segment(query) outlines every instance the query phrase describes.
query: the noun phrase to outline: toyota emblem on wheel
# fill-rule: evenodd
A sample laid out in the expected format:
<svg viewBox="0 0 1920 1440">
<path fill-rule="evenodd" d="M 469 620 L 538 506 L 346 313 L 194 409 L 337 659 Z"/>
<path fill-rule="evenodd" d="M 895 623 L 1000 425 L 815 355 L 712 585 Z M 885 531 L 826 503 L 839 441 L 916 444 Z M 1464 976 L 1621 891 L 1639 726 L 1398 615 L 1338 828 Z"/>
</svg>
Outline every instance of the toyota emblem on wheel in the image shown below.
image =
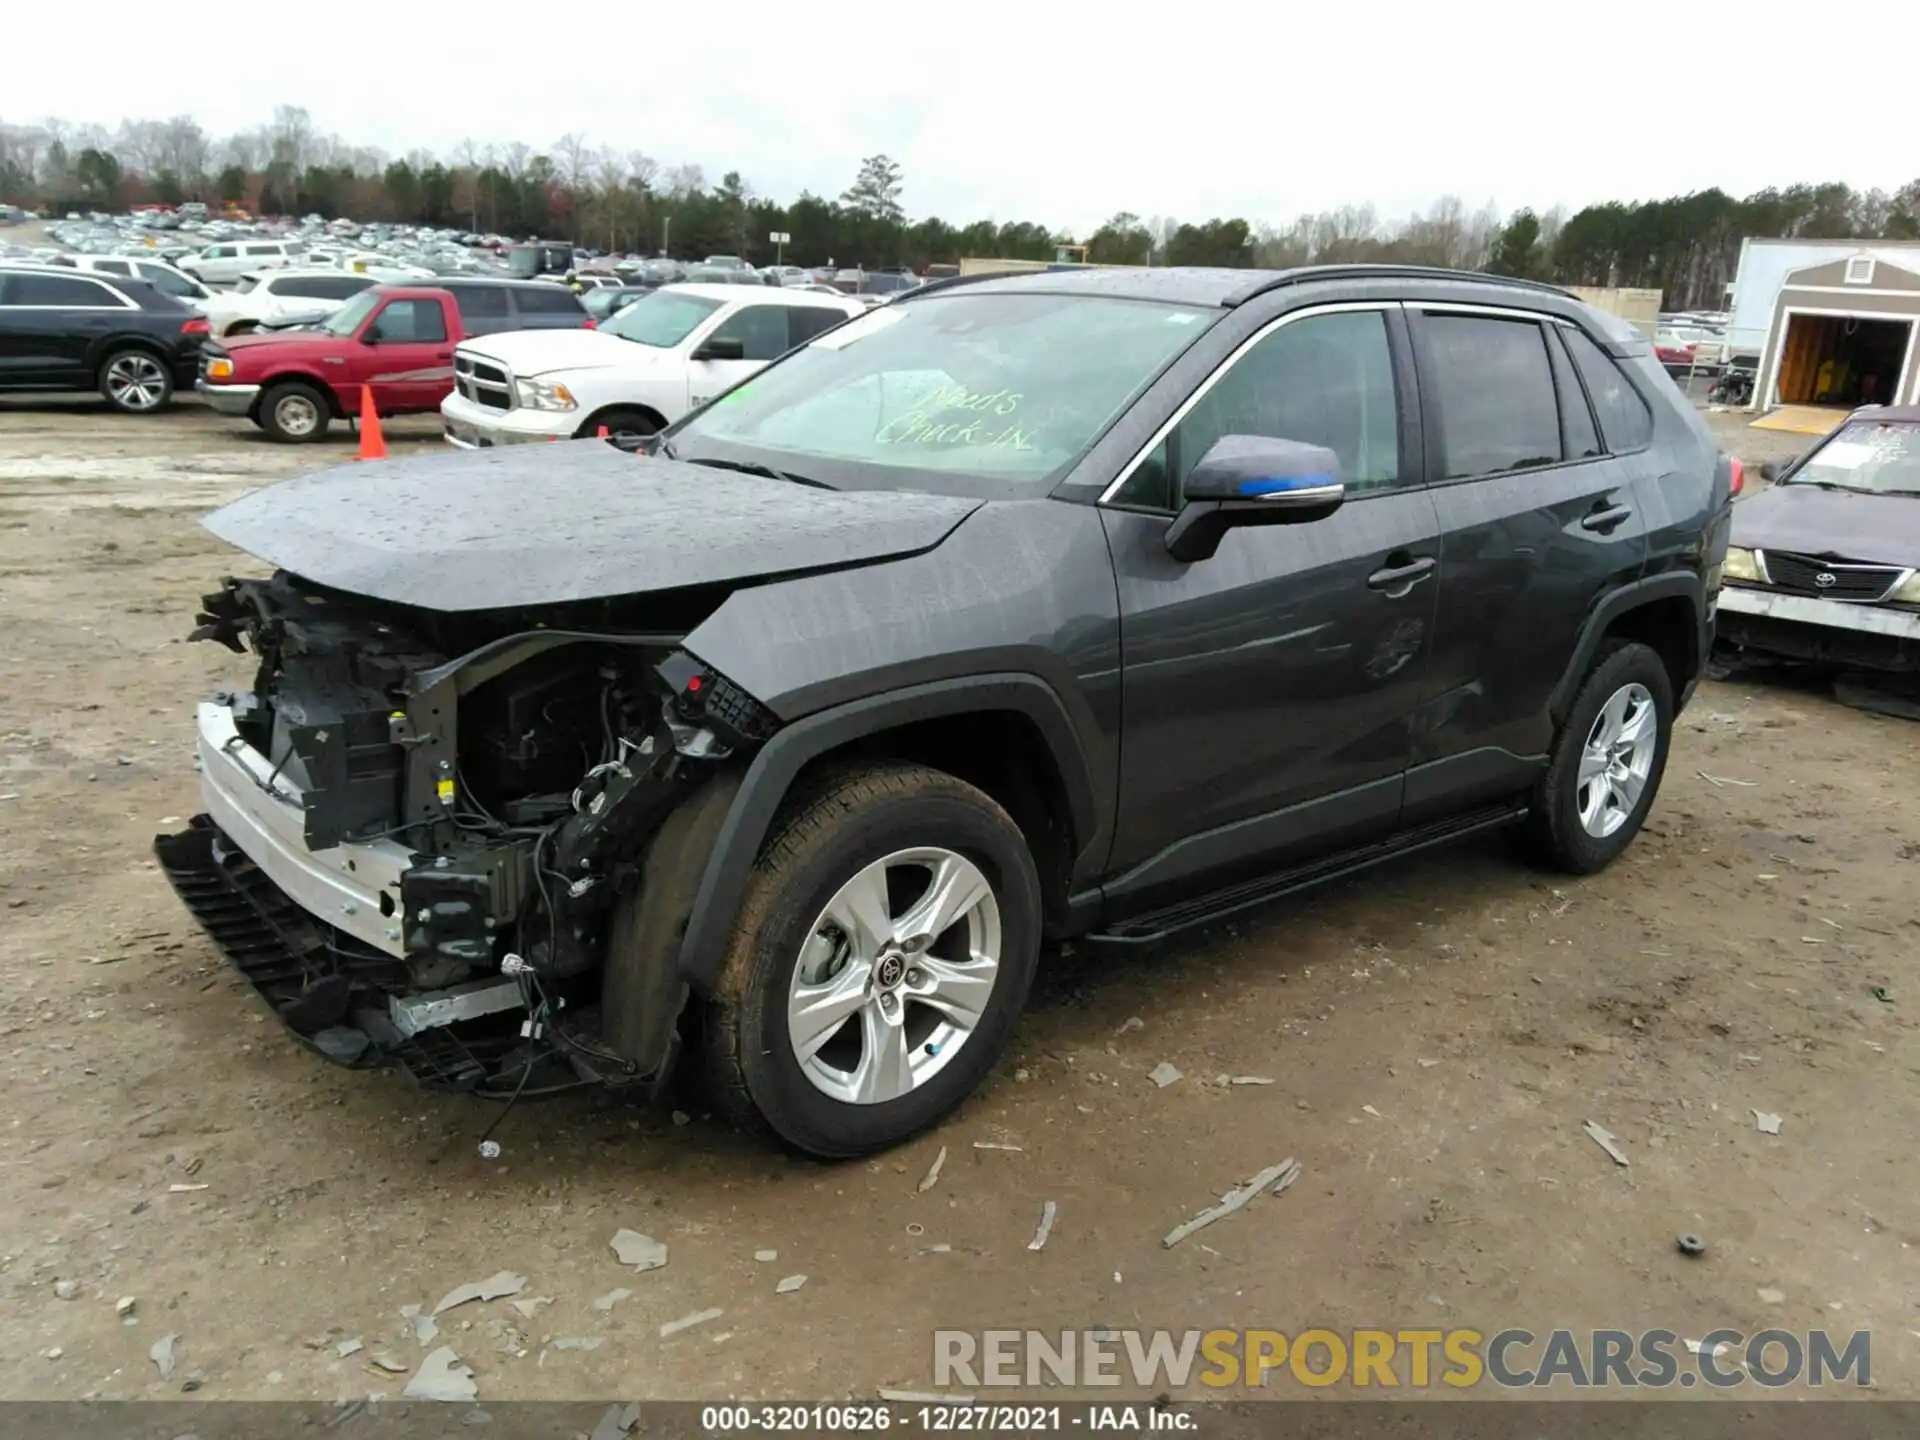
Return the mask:
<svg viewBox="0 0 1920 1440">
<path fill-rule="evenodd" d="M 1824 589 L 1832 586 L 1837 583 L 1837 577 L 1832 571 L 1822 571 L 1815 574 L 1814 581 L 1816 587 Z"/>
</svg>

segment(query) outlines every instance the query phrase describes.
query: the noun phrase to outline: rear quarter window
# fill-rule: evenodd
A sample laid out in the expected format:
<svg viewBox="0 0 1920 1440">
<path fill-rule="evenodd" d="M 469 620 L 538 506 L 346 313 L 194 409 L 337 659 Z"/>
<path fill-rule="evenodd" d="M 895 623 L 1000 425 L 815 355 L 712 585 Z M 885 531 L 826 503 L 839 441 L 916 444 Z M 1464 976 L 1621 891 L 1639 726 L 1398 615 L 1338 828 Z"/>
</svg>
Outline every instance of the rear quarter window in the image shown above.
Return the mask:
<svg viewBox="0 0 1920 1440">
<path fill-rule="evenodd" d="M 1610 453 L 1628 453 L 1646 448 L 1652 440 L 1652 417 L 1649 405 L 1615 361 L 1578 328 L 1563 326 L 1559 330 L 1586 386 L 1604 443 Z"/>
<path fill-rule="evenodd" d="M 520 314 L 527 315 L 561 315 L 578 316 L 584 313 L 581 304 L 571 291 L 555 286 L 539 285 L 513 291 L 513 302 Z"/>
<path fill-rule="evenodd" d="M 475 320 L 503 320 L 511 313 L 505 287 L 483 286 L 458 286 L 451 289 L 459 313 L 470 331 Z"/>
</svg>

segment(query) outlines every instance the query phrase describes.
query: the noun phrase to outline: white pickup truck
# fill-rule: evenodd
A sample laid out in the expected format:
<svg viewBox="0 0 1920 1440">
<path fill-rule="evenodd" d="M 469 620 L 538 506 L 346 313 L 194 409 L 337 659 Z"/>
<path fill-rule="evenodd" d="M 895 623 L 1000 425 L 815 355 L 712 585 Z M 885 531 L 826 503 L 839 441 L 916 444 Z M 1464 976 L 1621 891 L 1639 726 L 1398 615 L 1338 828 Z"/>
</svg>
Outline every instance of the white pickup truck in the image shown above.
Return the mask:
<svg viewBox="0 0 1920 1440">
<path fill-rule="evenodd" d="M 595 330 L 529 331 L 484 336 L 459 345 L 454 353 L 454 390 L 441 404 L 446 440 L 462 448 L 488 448 L 511 443 L 595 436 L 603 425 L 616 442 L 631 442 L 664 428 L 781 355 L 866 309 L 855 299 L 780 288 L 709 284 L 667 285 L 612 315 Z"/>
</svg>

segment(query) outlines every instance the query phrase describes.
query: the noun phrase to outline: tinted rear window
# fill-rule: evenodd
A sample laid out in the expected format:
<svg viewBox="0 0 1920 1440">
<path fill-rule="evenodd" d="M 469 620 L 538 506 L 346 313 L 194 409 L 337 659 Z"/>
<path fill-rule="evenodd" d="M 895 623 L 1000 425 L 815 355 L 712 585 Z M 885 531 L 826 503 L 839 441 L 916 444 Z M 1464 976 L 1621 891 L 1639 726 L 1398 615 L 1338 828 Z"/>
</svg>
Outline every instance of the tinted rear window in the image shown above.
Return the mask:
<svg viewBox="0 0 1920 1440">
<path fill-rule="evenodd" d="M 120 300 L 105 285 L 76 276 L 16 273 L 5 277 L 5 290 L 0 295 L 0 303 L 17 306 L 52 307 L 120 307 Z"/>
<path fill-rule="evenodd" d="M 463 320 L 504 317 L 510 314 L 506 290 L 499 286 L 457 286 L 450 289 Z"/>
<path fill-rule="evenodd" d="M 1443 476 L 1450 479 L 1495 474 L 1559 462 L 1562 452 L 1560 419 L 1545 338 L 1538 322 L 1443 314 L 1427 316 L 1424 323 L 1429 374 L 1438 401 Z"/>
<path fill-rule="evenodd" d="M 516 306 L 522 314 L 568 314 L 577 315 L 583 313 L 580 303 L 571 291 L 555 286 L 543 286 L 528 286 L 513 292 Z"/>
</svg>

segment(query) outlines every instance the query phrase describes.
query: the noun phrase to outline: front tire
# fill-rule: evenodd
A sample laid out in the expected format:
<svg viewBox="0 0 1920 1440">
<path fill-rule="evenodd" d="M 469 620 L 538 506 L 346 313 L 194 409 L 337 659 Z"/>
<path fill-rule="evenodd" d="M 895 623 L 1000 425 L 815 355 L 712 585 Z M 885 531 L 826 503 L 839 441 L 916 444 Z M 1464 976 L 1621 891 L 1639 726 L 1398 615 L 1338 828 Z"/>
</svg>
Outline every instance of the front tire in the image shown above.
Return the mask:
<svg viewBox="0 0 1920 1440">
<path fill-rule="evenodd" d="M 274 440 L 281 443 L 311 443 L 323 438 L 332 420 L 328 400 L 317 388 L 304 382 L 286 381 L 270 387 L 260 400 L 257 415 L 258 424 Z"/>
<path fill-rule="evenodd" d="M 769 1130 L 788 1145 L 821 1158 L 847 1158 L 895 1145 L 942 1118 L 978 1086 L 1002 1053 L 1028 995 L 1040 945 L 1041 899 L 1034 862 L 1019 827 L 990 796 L 948 774 L 911 764 L 883 764 L 845 772 L 790 807 L 773 831 L 749 883 L 707 1021 L 706 1050 L 712 1099 L 736 1123 Z"/>
<path fill-rule="evenodd" d="M 644 440 L 658 433 L 663 426 L 658 418 L 647 411 L 631 408 L 620 408 L 600 414 L 577 432 L 576 438 L 596 437 L 601 426 L 608 430 L 607 441 L 617 448 L 631 452 L 636 450 Z"/>
<path fill-rule="evenodd" d="M 97 388 L 115 409 L 127 414 L 146 414 L 164 408 L 172 399 L 173 385 L 166 364 L 145 349 L 130 347 L 111 352 L 103 361 L 99 370 Z"/>
<path fill-rule="evenodd" d="M 1593 874 L 1613 862 L 1637 834 L 1655 798 L 1668 757 L 1674 708 L 1671 680 L 1659 655 L 1638 642 L 1616 642 L 1603 649 L 1576 695 L 1556 740 L 1547 770 L 1536 785 L 1529 815 L 1515 834 L 1521 853 L 1538 865 L 1572 874 Z"/>
</svg>

